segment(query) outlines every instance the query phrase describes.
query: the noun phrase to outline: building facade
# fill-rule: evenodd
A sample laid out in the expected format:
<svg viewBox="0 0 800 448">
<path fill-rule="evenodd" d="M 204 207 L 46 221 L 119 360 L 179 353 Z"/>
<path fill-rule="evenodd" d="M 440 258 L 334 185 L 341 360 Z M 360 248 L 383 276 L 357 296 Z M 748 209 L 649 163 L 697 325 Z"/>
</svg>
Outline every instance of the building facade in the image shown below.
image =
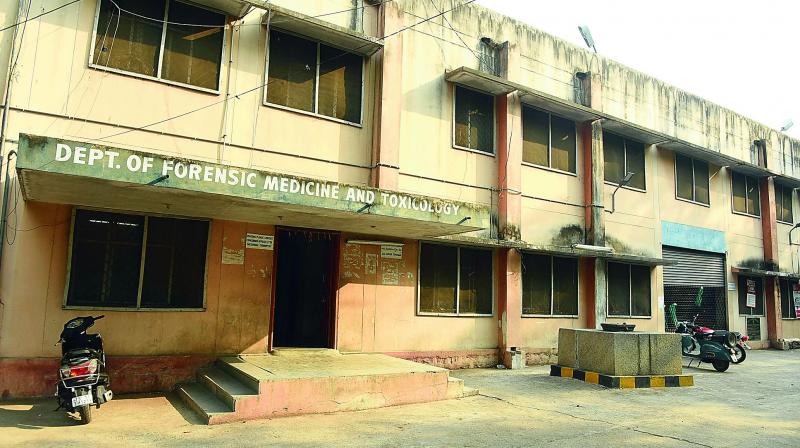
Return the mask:
<svg viewBox="0 0 800 448">
<path fill-rule="evenodd" d="M 700 313 L 699 322 L 749 334 L 758 348 L 800 337 L 800 302 L 794 302 L 798 255 L 791 242 L 795 189 L 800 186 L 800 141 L 617 63 L 471 3 L 413 0 L 376 1 L 120 0 L 7 0 L 0 2 L 3 28 L 0 55 L 5 90 L 2 129 L 4 212 L 0 284 L 0 388 L 4 398 L 49 393 L 60 352 L 54 344 L 65 321 L 80 314 L 106 315 L 100 323 L 117 392 L 166 390 L 221 354 L 263 353 L 279 347 L 333 348 L 343 352 L 380 352 L 453 368 L 510 363 L 510 352 L 524 351 L 530 364 L 553 360 L 559 327 L 594 328 L 605 322 L 629 322 L 641 330 L 670 331 L 669 306 L 675 302 L 680 320 Z"/>
</svg>

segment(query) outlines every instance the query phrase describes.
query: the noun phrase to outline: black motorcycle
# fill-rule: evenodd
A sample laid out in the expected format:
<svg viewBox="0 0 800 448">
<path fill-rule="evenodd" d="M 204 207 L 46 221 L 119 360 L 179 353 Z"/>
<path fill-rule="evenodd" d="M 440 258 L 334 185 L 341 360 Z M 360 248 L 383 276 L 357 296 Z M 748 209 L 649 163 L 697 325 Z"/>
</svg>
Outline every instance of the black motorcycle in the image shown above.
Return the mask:
<svg viewBox="0 0 800 448">
<path fill-rule="evenodd" d="M 61 333 L 59 342 L 62 346 L 62 355 L 56 394 L 59 405 L 57 409 L 65 409 L 69 412 L 79 412 L 82 424 L 88 424 L 92 417 L 91 407 L 95 406 L 99 409 L 100 405 L 110 401 L 113 397 L 106 368 L 106 363 L 102 340 L 100 334 L 87 334 L 86 331 L 98 320 L 105 316 L 101 315 L 96 317 L 87 316 L 74 318 L 65 324 Z"/>
</svg>

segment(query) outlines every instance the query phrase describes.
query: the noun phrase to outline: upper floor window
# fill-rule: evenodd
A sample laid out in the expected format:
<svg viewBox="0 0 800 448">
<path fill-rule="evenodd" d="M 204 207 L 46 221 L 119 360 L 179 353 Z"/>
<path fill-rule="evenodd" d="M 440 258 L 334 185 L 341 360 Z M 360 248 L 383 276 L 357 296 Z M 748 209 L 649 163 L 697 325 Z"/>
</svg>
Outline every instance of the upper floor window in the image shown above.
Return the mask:
<svg viewBox="0 0 800 448">
<path fill-rule="evenodd" d="M 133 0 L 101 0 L 98 10 L 92 59 L 93 65 L 217 91 L 219 86 L 225 22 L 225 15 L 176 0 L 137 1 Z M 115 3 L 121 8 L 130 12 L 120 12 Z M 197 25 L 204 26 L 186 26 L 177 23 Z"/>
<path fill-rule="evenodd" d="M 676 193 L 677 197 L 691 201 L 709 205 L 709 168 L 707 163 L 677 154 L 676 153 L 675 159 Z"/>
<path fill-rule="evenodd" d="M 525 253 L 522 257 L 522 314 L 529 315 L 573 316 L 578 316 L 578 264 L 577 259 Z"/>
<path fill-rule="evenodd" d="M 209 221 L 157 217 L 86 210 L 78 209 L 74 218 L 66 306 L 125 308 L 203 308 L 206 254 Z"/>
<path fill-rule="evenodd" d="M 362 56 L 283 32 L 271 30 L 269 40 L 268 79 L 266 89 L 266 99 L 267 103 L 329 117 L 351 123 L 360 124 L 362 119 L 362 99 L 364 60 Z"/>
<path fill-rule="evenodd" d="M 625 176 L 629 173 L 634 173 L 627 186 L 635 189 L 646 190 L 645 171 L 645 159 L 644 144 L 607 132 L 603 132 L 604 172 L 604 177 L 605 181 L 617 184 L 621 183 Z"/>
<path fill-rule="evenodd" d="M 650 266 L 608 262 L 607 270 L 608 316 L 635 317 L 651 317 L 651 289 Z"/>
<path fill-rule="evenodd" d="M 489 95 L 456 85 L 455 90 L 454 121 L 454 145 L 459 148 L 479 151 L 490 154 L 494 154 L 494 97 Z"/>
<path fill-rule="evenodd" d="M 760 193 L 757 179 L 736 172 L 732 172 L 732 187 L 733 211 L 754 216 L 760 216 Z"/>
<path fill-rule="evenodd" d="M 493 311 L 493 262 L 491 250 L 421 243 L 419 260 L 419 298 L 418 309 L 420 313 L 459 315 L 491 315 Z"/>
<path fill-rule="evenodd" d="M 574 122 L 527 106 L 523 106 L 523 161 L 529 163 L 571 173 L 576 173 L 576 128 Z"/>
<path fill-rule="evenodd" d="M 775 186 L 776 212 L 776 219 L 781 222 L 791 224 L 793 223 L 793 189 L 776 183 Z"/>
</svg>

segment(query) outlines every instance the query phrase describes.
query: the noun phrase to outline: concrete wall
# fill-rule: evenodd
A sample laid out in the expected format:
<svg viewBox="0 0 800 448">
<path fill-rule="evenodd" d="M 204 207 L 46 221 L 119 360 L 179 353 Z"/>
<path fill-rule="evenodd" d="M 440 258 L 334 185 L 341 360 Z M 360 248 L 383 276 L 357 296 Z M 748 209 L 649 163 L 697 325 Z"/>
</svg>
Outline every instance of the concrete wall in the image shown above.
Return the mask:
<svg viewBox="0 0 800 448">
<path fill-rule="evenodd" d="M 29 202 L 18 210 L 18 220 L 12 222 L 18 230 L 7 235 L 14 244 L 6 247 L 5 260 L 14 260 L 13 269 L 3 269 L 3 303 L 0 330 L 0 357 L 60 357 L 60 347 L 55 345 L 64 323 L 75 316 L 105 314 L 106 318 L 99 321 L 93 329 L 103 335 L 108 356 L 142 356 L 187 354 L 198 355 L 265 351 L 269 317 L 273 260 L 271 251 L 244 249 L 244 237 L 247 232 L 273 235 L 274 227 L 217 220 L 211 222 L 208 255 L 204 311 L 152 311 L 72 310 L 64 308 L 65 282 L 67 276 L 72 206 Z M 244 251 L 244 265 L 234 265 L 221 263 L 223 250 Z"/>
</svg>

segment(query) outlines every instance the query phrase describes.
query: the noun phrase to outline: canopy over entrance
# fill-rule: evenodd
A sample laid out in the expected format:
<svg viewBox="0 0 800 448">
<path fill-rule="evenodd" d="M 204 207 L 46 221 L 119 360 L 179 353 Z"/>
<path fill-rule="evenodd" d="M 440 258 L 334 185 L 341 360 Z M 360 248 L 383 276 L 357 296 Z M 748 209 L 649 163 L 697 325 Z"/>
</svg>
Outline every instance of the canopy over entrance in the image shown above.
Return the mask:
<svg viewBox="0 0 800 448">
<path fill-rule="evenodd" d="M 20 138 L 17 167 L 24 198 L 30 200 L 111 209 L 182 216 L 224 219 L 248 222 L 333 230 L 408 238 L 426 238 L 487 229 L 491 223 L 488 207 L 436 198 L 248 169 L 131 150 L 22 134 Z"/>
</svg>

